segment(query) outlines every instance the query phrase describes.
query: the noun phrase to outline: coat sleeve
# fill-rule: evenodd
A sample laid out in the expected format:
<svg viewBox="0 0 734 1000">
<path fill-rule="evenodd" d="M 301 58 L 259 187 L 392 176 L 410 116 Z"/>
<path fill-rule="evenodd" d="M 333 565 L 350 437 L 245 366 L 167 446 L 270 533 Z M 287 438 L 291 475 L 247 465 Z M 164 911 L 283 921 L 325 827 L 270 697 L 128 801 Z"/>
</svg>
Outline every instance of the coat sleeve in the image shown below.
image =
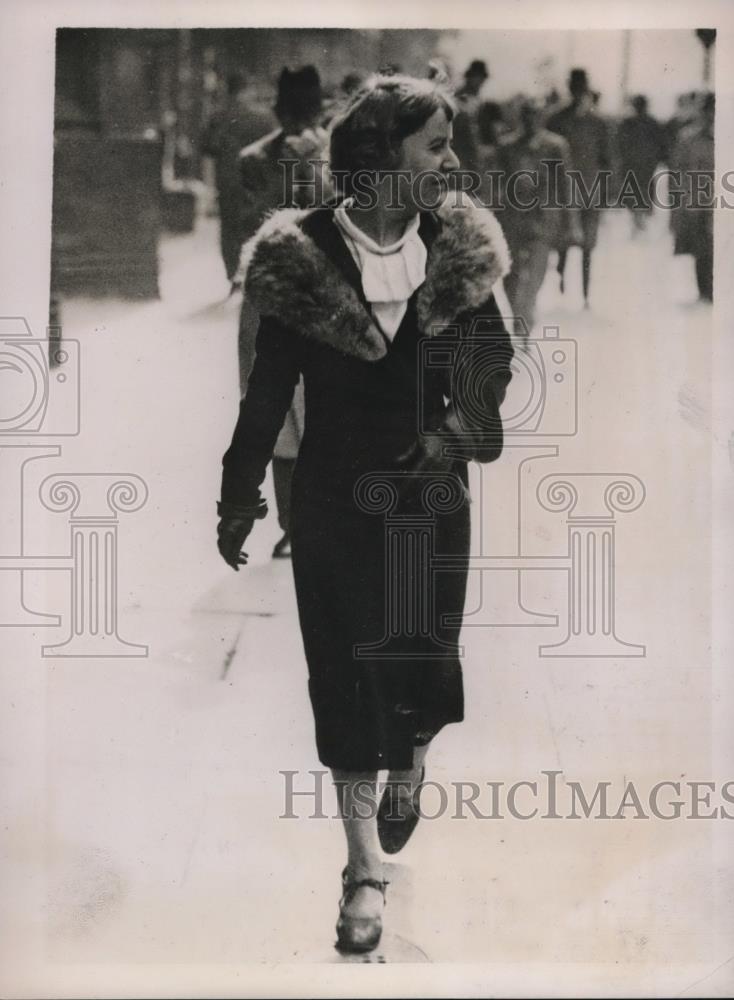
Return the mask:
<svg viewBox="0 0 734 1000">
<path fill-rule="evenodd" d="M 290 406 L 301 371 L 298 336 L 269 317 L 262 317 L 255 340 L 255 358 L 245 394 L 240 403 L 239 415 L 231 443 L 222 460 L 223 470 L 221 492 L 222 504 L 250 508 L 260 503 L 260 488 L 273 452 L 278 435 Z"/>
<path fill-rule="evenodd" d="M 246 148 L 240 151 L 238 161 L 240 185 L 240 238 L 243 243 L 256 233 L 268 211 L 276 204 L 277 196 L 273 197 L 273 177 L 277 177 L 278 165 L 270 163 L 264 155 L 253 152 L 246 152 Z"/>
<path fill-rule="evenodd" d="M 470 332 L 462 340 L 456 351 L 448 394 L 449 402 L 442 430 L 451 431 L 456 437 L 451 451 L 457 456 L 483 463 L 495 461 L 500 456 L 503 446 L 503 430 L 500 408 L 512 375 L 511 363 L 514 353 L 510 337 L 500 313 L 495 297 L 491 295 L 487 303 L 471 317 Z"/>
</svg>

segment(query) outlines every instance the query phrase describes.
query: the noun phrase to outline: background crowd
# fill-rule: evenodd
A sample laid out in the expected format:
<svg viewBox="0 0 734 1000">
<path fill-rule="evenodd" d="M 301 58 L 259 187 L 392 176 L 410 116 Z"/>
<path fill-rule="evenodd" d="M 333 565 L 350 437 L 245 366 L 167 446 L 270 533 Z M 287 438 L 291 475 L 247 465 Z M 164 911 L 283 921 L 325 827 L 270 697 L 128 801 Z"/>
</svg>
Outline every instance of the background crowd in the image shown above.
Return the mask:
<svg viewBox="0 0 734 1000">
<path fill-rule="evenodd" d="M 541 98 L 518 94 L 505 101 L 487 100 L 481 95 L 491 74 L 485 60 L 471 61 L 454 92 L 458 110 L 454 123 L 454 147 L 462 167 L 485 178 L 493 172 L 508 176 L 518 170 L 542 172 L 541 163 L 560 159 L 565 169 L 577 170 L 590 191 L 600 171 L 611 171 L 611 190 L 618 193 L 624 177 L 632 173 L 637 183 L 625 202 L 631 214 L 632 236 L 643 229 L 652 210 L 651 181 L 656 169 L 714 172 L 714 96 L 709 91 L 692 91 L 679 95 L 675 115 L 663 122 L 650 115 L 645 94 L 630 96 L 627 116 L 600 115 L 599 97 L 585 68 L 574 68 L 570 72 L 566 99 L 554 88 Z M 361 85 L 362 76 L 350 72 L 336 94 L 322 87 L 317 68 L 308 66 L 294 71 L 283 69 L 273 107 L 264 102 L 256 87 L 242 74 L 231 74 L 222 84 L 220 105 L 207 126 L 201 151 L 213 159 L 221 225 L 222 253 L 228 277 L 235 277 L 240 243 L 255 230 L 267 210 L 298 195 L 283 190 L 284 178 L 290 176 L 279 167 L 280 160 L 295 158 L 303 162 L 303 176 L 314 176 L 306 167 L 307 159 L 325 155 L 326 129 L 335 110 Z M 478 194 L 490 204 L 499 196 L 500 218 L 517 262 L 507 286 L 517 312 L 532 329 L 535 297 L 545 275 L 551 250 L 558 251 L 557 266 L 562 283 L 569 246 L 581 246 L 584 299 L 589 302 L 592 252 L 596 245 L 601 207 L 583 208 L 568 218 L 542 207 L 545 200 L 553 201 L 553 192 L 539 191 L 537 212 L 519 211 L 500 182 L 490 191 L 480 187 Z M 700 298 L 712 301 L 712 213 L 685 205 L 671 213 L 675 253 L 694 255 Z M 448 80 L 448 73 L 437 59 L 428 64 L 425 75 Z M 516 191 L 519 201 L 526 201 L 528 192 Z M 400 66 L 380 67 L 398 73 Z"/>
<path fill-rule="evenodd" d="M 630 213 L 630 238 L 637 238 L 645 229 L 653 208 L 651 180 L 658 169 L 714 173 L 714 97 L 706 91 L 681 94 L 674 116 L 663 122 L 650 115 L 645 94 L 632 95 L 626 115 L 614 118 L 598 112 L 600 93 L 594 89 L 587 69 L 571 68 L 566 98 L 553 89 L 541 99 L 520 94 L 500 103 L 482 96 L 491 72 L 485 60 L 472 59 L 454 92 L 453 145 L 462 169 L 474 171 L 482 180 L 476 193 L 485 203 L 496 207 L 514 262 L 504 285 L 515 319 L 515 333 L 526 339 L 536 322 L 536 300 L 553 260 L 563 293 L 570 248 L 579 247 L 584 308 L 589 308 L 592 284 L 592 263 L 604 201 L 574 206 L 566 205 L 568 171 L 576 171 L 587 191 L 592 193 L 599 176 L 608 173 L 607 194 L 630 193 L 617 201 Z M 313 161 L 328 158 L 328 124 L 335 113 L 363 83 L 363 77 L 353 72 L 345 76 L 338 92 L 327 92 L 313 64 L 280 72 L 275 100 L 269 108 L 243 74 L 231 74 L 204 134 L 202 150 L 213 162 L 220 220 L 221 252 L 228 279 L 237 285 L 240 248 L 274 207 L 313 205 L 329 194 L 328 175 L 314 169 Z M 676 254 L 693 254 L 700 300 L 713 301 L 713 212 L 684 203 L 669 213 Z M 278 440 L 272 465 L 282 537 L 275 547 L 274 556 L 289 556 L 289 502 L 291 473 L 297 456 L 303 422 L 303 397 L 299 391 Z M 245 299 L 242 305 L 239 342 L 241 386 L 244 391 L 253 359 L 257 315 Z M 425 75 L 450 87 L 448 70 L 438 59 L 428 62 Z M 401 72 L 397 65 L 378 68 L 388 74 Z M 560 170 L 547 169 L 555 162 Z"/>
</svg>

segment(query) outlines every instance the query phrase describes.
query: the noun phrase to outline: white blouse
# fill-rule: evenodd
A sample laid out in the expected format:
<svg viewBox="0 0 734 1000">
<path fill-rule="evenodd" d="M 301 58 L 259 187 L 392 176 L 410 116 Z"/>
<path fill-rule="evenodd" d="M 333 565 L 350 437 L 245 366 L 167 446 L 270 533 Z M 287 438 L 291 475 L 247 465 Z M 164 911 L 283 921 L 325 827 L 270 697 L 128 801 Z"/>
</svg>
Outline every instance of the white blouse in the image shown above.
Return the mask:
<svg viewBox="0 0 734 1000">
<path fill-rule="evenodd" d="M 407 302 L 414 292 L 425 280 L 427 253 L 426 247 L 418 233 L 420 218 L 417 214 L 407 225 L 405 231 L 397 242 L 382 247 L 364 233 L 349 217 L 346 210 L 352 206 L 354 199 L 348 198 L 339 204 L 334 211 L 334 219 L 361 273 L 364 294 L 371 307 L 373 315 L 386 336 L 392 340 L 399 327 L 407 308 Z"/>
</svg>

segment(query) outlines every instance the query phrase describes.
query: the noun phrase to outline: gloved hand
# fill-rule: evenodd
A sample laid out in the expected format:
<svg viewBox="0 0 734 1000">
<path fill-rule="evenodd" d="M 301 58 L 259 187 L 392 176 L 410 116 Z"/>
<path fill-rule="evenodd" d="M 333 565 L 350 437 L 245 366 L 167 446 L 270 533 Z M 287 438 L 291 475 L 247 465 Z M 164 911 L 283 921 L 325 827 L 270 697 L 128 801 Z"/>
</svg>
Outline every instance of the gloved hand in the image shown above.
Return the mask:
<svg viewBox="0 0 734 1000">
<path fill-rule="evenodd" d="M 400 470 L 409 473 L 402 491 L 403 497 L 412 496 L 425 484 L 426 477 L 432 475 L 455 475 L 468 502 L 470 497 L 464 484 L 454 470 L 454 458 L 446 454 L 447 439 L 443 435 L 433 434 L 425 434 L 418 437 L 406 452 L 398 457 L 397 464 Z"/>
<path fill-rule="evenodd" d="M 410 447 L 397 458 L 397 465 L 403 471 L 414 473 L 442 473 L 451 471 L 453 460 L 444 455 L 444 446 L 447 442 L 439 435 L 425 434 L 418 437 Z"/>
<path fill-rule="evenodd" d="M 461 419 L 453 404 L 450 404 L 439 429 L 440 434 L 438 439 L 446 455 L 467 461 L 473 460 L 483 464 L 496 460 L 501 453 L 503 444 L 503 433 L 502 424 L 499 414 L 499 406 L 504 398 L 506 385 L 512 375 L 507 368 L 508 378 L 504 380 L 504 373 L 498 373 L 491 386 L 485 386 L 487 391 L 484 414 L 480 425 L 472 424 L 465 413 Z"/>
<path fill-rule="evenodd" d="M 242 551 L 242 546 L 252 530 L 254 523 L 254 518 L 222 518 L 218 525 L 218 549 L 223 558 L 237 572 L 240 565 L 246 565 L 248 560 L 248 554 Z"/>
<path fill-rule="evenodd" d="M 469 439 L 457 416 L 453 403 L 447 409 L 440 424 L 433 433 L 423 433 L 418 436 L 411 447 L 396 460 L 406 471 L 417 472 L 451 473 L 455 458 L 472 458 Z"/>
<path fill-rule="evenodd" d="M 224 559 L 236 572 L 240 565 L 246 565 L 248 560 L 248 554 L 242 551 L 242 547 L 253 528 L 255 520 L 265 517 L 267 513 L 267 506 L 264 500 L 256 505 L 248 508 L 222 502 L 218 503 L 218 511 L 220 518 L 217 530 L 218 537 L 217 542 L 219 552 Z"/>
</svg>

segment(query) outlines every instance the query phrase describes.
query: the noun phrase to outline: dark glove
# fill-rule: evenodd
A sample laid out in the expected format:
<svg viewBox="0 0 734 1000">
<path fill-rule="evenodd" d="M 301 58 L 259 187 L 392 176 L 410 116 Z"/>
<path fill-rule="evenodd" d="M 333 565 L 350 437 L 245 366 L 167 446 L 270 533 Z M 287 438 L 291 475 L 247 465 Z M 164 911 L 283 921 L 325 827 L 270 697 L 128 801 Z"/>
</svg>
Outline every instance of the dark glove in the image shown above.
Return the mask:
<svg viewBox="0 0 734 1000">
<path fill-rule="evenodd" d="M 503 442 L 503 429 L 498 407 L 504 399 L 507 384 L 511 377 L 510 367 L 497 373 L 490 385 L 485 386 L 484 409 L 481 425 L 472 424 L 465 413 L 461 420 L 453 404 L 449 406 L 440 429 L 445 451 L 450 457 L 485 464 L 496 460 L 502 452 Z"/>
<path fill-rule="evenodd" d="M 398 465 L 408 471 L 434 473 L 451 473 L 455 459 L 470 460 L 473 456 L 474 438 L 462 425 L 452 404 L 446 411 L 441 422 L 434 431 L 422 433 L 408 450 L 397 458 Z"/>
<path fill-rule="evenodd" d="M 426 434 L 417 438 L 407 451 L 400 455 L 397 459 L 397 465 L 403 471 L 414 473 L 441 473 L 450 472 L 453 464 L 453 459 L 448 457 L 444 453 L 446 441 L 440 435 Z"/>
<path fill-rule="evenodd" d="M 403 498 L 414 495 L 425 484 L 425 476 L 454 474 L 454 457 L 447 453 L 447 440 L 444 436 L 436 434 L 424 434 L 417 438 L 407 451 L 397 457 L 397 465 L 400 470 L 409 474 L 401 491 Z M 465 486 L 457 476 L 466 499 L 470 499 Z"/>
<path fill-rule="evenodd" d="M 218 512 L 221 518 L 217 530 L 218 538 L 217 542 L 219 552 L 224 559 L 236 572 L 240 565 L 246 565 L 248 560 L 248 554 L 242 551 L 242 547 L 253 528 L 255 520 L 267 516 L 267 505 L 262 501 L 254 507 L 242 507 L 222 502 L 218 503 Z"/>
</svg>

